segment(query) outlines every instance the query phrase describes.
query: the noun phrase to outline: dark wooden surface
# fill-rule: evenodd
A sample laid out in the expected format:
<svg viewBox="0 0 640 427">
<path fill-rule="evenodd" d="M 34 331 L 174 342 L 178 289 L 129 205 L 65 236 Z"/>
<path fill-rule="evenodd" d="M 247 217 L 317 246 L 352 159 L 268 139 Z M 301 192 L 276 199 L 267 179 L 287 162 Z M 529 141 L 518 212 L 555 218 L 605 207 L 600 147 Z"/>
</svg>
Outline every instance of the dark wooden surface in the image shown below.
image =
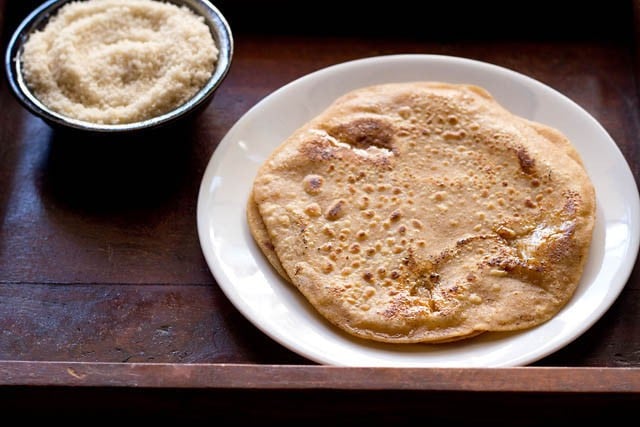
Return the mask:
<svg viewBox="0 0 640 427">
<path fill-rule="evenodd" d="M 111 409 L 126 417 L 155 415 L 180 419 L 225 419 L 302 420 L 340 415 L 344 420 L 395 421 L 441 409 L 431 420 L 462 421 L 473 419 L 473 410 L 484 411 L 481 421 L 506 422 L 526 410 L 532 414 L 520 425 L 533 425 L 543 417 L 553 416 L 557 420 L 609 419 L 630 412 L 640 401 L 640 280 L 637 265 L 619 299 L 595 325 L 568 346 L 526 368 L 481 370 L 447 369 L 355 369 L 318 366 L 270 340 L 240 314 L 223 295 L 207 267 L 199 245 L 196 226 L 197 191 L 208 160 L 227 131 L 255 103 L 287 82 L 329 65 L 370 56 L 401 53 L 433 53 L 467 57 L 505 66 L 542 81 L 573 99 L 599 120 L 620 147 L 637 181 L 640 177 L 640 125 L 634 15 L 639 9 L 632 1 L 574 8 L 543 1 L 526 15 L 516 10 L 508 11 L 513 20 L 500 21 L 497 6 L 472 7 L 468 14 L 442 4 L 432 10 L 374 9 L 335 13 L 336 0 L 314 6 L 315 14 L 295 2 L 219 1 L 218 5 L 234 30 L 235 52 L 231 71 L 207 109 L 184 127 L 135 139 L 80 138 L 56 132 L 21 108 L 11 95 L 3 75 L 0 85 L 0 405 L 4 411 L 40 407 L 31 415 L 48 417 L 54 409 L 66 417 Z M 17 24 L 39 1 L 0 1 L 0 30 L 3 50 Z M 273 12 L 291 6 L 296 20 L 287 20 Z M 462 404 L 471 404 L 469 413 L 456 410 Z M 544 411 L 529 411 L 543 405 Z"/>
</svg>

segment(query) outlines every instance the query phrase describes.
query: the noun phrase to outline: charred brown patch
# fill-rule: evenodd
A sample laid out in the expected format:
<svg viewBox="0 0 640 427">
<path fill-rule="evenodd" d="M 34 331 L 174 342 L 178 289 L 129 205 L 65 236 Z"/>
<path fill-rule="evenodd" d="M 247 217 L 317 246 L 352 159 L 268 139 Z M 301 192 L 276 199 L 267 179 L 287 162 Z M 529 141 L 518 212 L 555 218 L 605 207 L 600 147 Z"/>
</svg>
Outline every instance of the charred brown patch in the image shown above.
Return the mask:
<svg viewBox="0 0 640 427">
<path fill-rule="evenodd" d="M 499 256 L 491 259 L 487 262 L 487 265 L 501 270 L 513 277 L 516 277 L 525 282 L 540 286 L 544 284 L 543 278 L 545 269 L 542 263 L 531 261 L 528 262 L 519 258 L 508 256 Z"/>
<path fill-rule="evenodd" d="M 390 218 L 390 220 L 393 221 L 398 221 L 402 215 L 400 210 L 395 210 L 391 213 Z"/>
<path fill-rule="evenodd" d="M 466 237 L 456 241 L 456 247 L 459 248 L 466 245 L 470 244 L 476 241 L 482 241 L 487 239 L 491 237 L 486 235 L 478 235 L 476 236 Z M 446 258 L 450 257 L 452 254 L 447 251 L 445 251 L 437 257 L 435 262 L 438 263 L 442 262 Z"/>
<path fill-rule="evenodd" d="M 516 152 L 519 162 L 521 170 L 526 174 L 529 175 L 533 174 L 535 167 L 535 161 L 528 153 L 525 148 L 519 147 Z"/>
<path fill-rule="evenodd" d="M 319 139 L 315 139 L 306 142 L 299 150 L 309 159 L 315 161 L 324 161 L 331 160 L 336 158 L 335 148 L 326 141 Z"/>
<path fill-rule="evenodd" d="M 359 118 L 347 123 L 336 126 L 328 130 L 328 133 L 335 138 L 356 148 L 366 149 L 371 146 L 392 150 L 393 126 L 386 121 L 374 118 Z"/>
<path fill-rule="evenodd" d="M 378 169 L 382 169 L 391 170 L 392 166 L 390 161 L 389 156 L 376 156 L 374 157 L 366 158 L 366 160 L 367 164 L 375 167 Z"/>
<path fill-rule="evenodd" d="M 346 200 L 340 199 L 333 204 L 327 211 L 325 214 L 325 218 L 331 221 L 337 220 L 344 215 L 345 211 Z"/>
<path fill-rule="evenodd" d="M 309 194 L 314 195 L 320 192 L 324 182 L 323 176 L 312 174 L 305 176 L 303 182 L 304 190 Z"/>
<path fill-rule="evenodd" d="M 394 318 L 399 316 L 401 312 L 401 307 L 407 303 L 403 304 L 403 299 L 398 300 L 397 298 L 396 300 L 392 301 L 386 308 L 382 314 L 385 318 L 390 319 Z"/>
<path fill-rule="evenodd" d="M 519 267 L 524 267 L 524 261 L 511 257 L 503 256 L 500 256 L 492 258 L 488 261 L 488 265 L 493 267 L 497 267 L 507 272 L 513 272 Z"/>
</svg>

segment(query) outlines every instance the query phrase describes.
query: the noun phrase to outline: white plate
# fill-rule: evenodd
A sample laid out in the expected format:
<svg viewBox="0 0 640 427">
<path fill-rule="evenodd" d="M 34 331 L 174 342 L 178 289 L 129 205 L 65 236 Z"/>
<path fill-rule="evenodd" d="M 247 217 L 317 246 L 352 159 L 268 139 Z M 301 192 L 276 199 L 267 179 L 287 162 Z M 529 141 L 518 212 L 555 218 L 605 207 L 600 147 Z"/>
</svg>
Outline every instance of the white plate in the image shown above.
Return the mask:
<svg viewBox="0 0 640 427">
<path fill-rule="evenodd" d="M 325 68 L 287 84 L 258 103 L 235 124 L 218 146 L 207 167 L 200 188 L 197 210 L 198 233 L 205 258 L 219 286 L 241 313 L 266 334 L 289 349 L 315 362 L 341 366 L 447 367 L 505 367 L 529 364 L 561 348 L 582 334 L 600 318 L 616 299 L 629 277 L 637 256 L 640 234 L 640 204 L 636 184 L 629 168 L 617 146 L 600 124 L 582 108 L 563 95 L 538 81 L 502 67 L 463 58 L 428 55 L 394 55 L 362 59 Z M 488 333 L 470 340 L 438 345 L 398 345 L 369 342 L 353 338 L 325 322 L 297 291 L 278 276 L 265 259 L 251 237 L 245 218 L 245 206 L 257 169 L 276 146 L 298 127 L 321 111 L 340 95 L 352 89 L 378 83 L 414 80 L 435 80 L 456 83 L 472 83 L 488 89 L 496 99 L 514 113 L 559 129 L 573 142 L 580 153 L 596 189 L 598 209 L 592 248 L 583 278 L 574 297 L 553 319 L 542 325 L 526 331 L 506 334 Z"/>
</svg>

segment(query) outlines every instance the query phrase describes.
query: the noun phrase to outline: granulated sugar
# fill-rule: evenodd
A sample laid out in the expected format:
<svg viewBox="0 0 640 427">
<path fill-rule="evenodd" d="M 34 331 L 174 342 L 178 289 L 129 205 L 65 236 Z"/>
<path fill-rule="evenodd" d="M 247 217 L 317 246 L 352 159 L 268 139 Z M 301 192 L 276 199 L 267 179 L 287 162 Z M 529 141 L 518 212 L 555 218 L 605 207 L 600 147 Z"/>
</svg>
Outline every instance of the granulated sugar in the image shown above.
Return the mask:
<svg viewBox="0 0 640 427">
<path fill-rule="evenodd" d="M 91 0 L 70 3 L 61 8 L 42 31 L 34 32 L 25 43 L 21 60 L 26 83 L 41 102 L 60 114 L 85 121 L 103 124 L 118 124 L 135 122 L 161 115 L 185 103 L 203 87 L 212 75 L 219 51 L 204 20 L 188 8 L 153 0 Z"/>
</svg>

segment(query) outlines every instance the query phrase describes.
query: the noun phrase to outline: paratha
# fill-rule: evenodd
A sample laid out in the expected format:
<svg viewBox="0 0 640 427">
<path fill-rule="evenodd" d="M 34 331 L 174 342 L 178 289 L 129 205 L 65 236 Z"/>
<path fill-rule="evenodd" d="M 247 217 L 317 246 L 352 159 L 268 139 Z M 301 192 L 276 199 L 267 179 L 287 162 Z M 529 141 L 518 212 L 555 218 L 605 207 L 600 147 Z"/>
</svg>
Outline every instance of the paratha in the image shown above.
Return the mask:
<svg viewBox="0 0 640 427">
<path fill-rule="evenodd" d="M 254 200 L 253 195 L 251 195 L 248 201 L 246 214 L 252 236 L 267 259 L 279 274 L 286 280 L 290 282 L 288 275 L 281 264 L 278 258 L 264 223 L 260 215 L 258 207 Z"/>
<path fill-rule="evenodd" d="M 595 191 L 580 158 L 570 141 L 559 131 L 512 114 L 483 89 L 477 86 L 434 82 L 410 82 L 370 86 L 347 93 L 287 138 L 267 159 L 257 173 L 247 208 L 250 231 L 273 266 L 304 295 L 313 307 L 335 326 L 357 337 L 389 343 L 446 342 L 471 337 L 486 331 L 512 331 L 534 327 L 554 317 L 574 295 L 588 256 L 595 219 Z"/>
</svg>

